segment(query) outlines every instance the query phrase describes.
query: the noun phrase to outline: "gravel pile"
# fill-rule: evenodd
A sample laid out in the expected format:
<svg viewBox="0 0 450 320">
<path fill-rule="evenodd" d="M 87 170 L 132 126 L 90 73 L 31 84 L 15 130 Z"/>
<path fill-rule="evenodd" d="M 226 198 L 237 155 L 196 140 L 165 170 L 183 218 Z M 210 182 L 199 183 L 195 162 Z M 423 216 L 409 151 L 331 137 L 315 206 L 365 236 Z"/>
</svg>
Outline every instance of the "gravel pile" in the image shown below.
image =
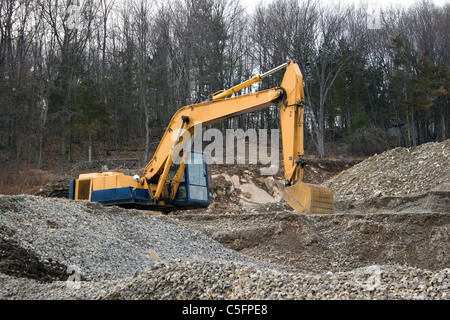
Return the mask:
<svg viewBox="0 0 450 320">
<path fill-rule="evenodd" d="M 388 266 L 370 266 L 347 272 L 316 274 L 307 274 L 286 272 L 270 269 L 259 269 L 254 266 L 241 265 L 235 263 L 221 264 L 213 262 L 197 263 L 179 262 L 178 264 L 166 265 L 162 264 L 155 266 L 153 270 L 140 274 L 130 281 L 122 281 L 110 292 L 102 297 L 106 299 L 258 299 L 412 299 L 450 299 L 450 268 L 435 273 L 418 269 Z M 168 286 L 173 290 L 167 291 Z"/>
<path fill-rule="evenodd" d="M 145 271 L 132 277 L 119 280 L 105 280 L 97 282 L 79 282 L 77 287 L 70 283 L 60 281 L 46 284 L 3 276 L 0 276 L 2 298 L 17 299 L 111 299 L 140 300 L 187 299 L 191 300 L 200 299 L 264 299 L 294 300 L 335 299 L 342 300 L 369 299 L 392 300 L 396 299 L 429 300 L 446 300 L 450 298 L 450 269 L 433 272 L 420 269 L 397 266 L 374 265 L 345 272 L 314 274 L 283 272 L 272 269 L 261 269 L 255 266 L 231 262 L 223 263 L 213 261 L 205 262 L 190 262 L 182 260 L 175 260 L 155 264 Z"/>
<path fill-rule="evenodd" d="M 71 201 L 63 199 L 47 199 L 28 195 L 10 196 L 0 195 L 0 234 L 3 240 L 14 241 L 18 246 L 35 254 L 44 264 L 55 263 L 69 267 L 79 267 L 82 278 L 89 280 L 119 279 L 131 276 L 138 271 L 142 271 L 150 267 L 158 260 L 182 259 L 186 261 L 236 261 L 244 263 L 255 263 L 263 267 L 273 266 L 230 250 L 198 231 L 166 222 L 145 211 L 127 210 L 116 207 L 105 207 L 99 204 L 85 201 Z"/>
<path fill-rule="evenodd" d="M 440 143 L 429 143 L 423 144 L 414 148 L 396 148 L 374 156 L 369 158 L 342 172 L 329 180 L 325 183 L 333 192 L 336 200 L 366 200 L 371 198 L 387 196 L 401 196 L 419 194 L 424 193 L 437 187 L 442 184 L 448 184 L 450 181 L 450 139 Z"/>
<path fill-rule="evenodd" d="M 262 299 L 450 299 L 450 270 L 445 263 L 432 270 L 374 262 L 365 267 L 339 272 L 324 271 L 302 272 L 291 266 L 263 261 L 227 248 L 205 233 L 190 227 L 182 218 L 157 216 L 147 212 L 103 206 L 97 203 L 59 199 L 49 199 L 27 195 L 11 196 L 0 195 L 0 299 Z M 242 233 L 236 231 L 240 239 L 228 238 L 235 243 L 248 237 L 249 230 L 255 229 L 262 239 L 269 237 L 272 245 L 289 241 L 298 242 L 301 248 L 312 248 L 312 260 L 332 243 L 339 243 L 339 237 L 332 232 L 321 238 L 313 227 L 324 219 L 351 232 L 361 234 L 378 232 L 385 226 L 376 224 L 375 229 L 367 227 L 362 223 L 349 223 L 356 219 L 352 216 L 346 217 L 350 222 L 337 215 L 310 217 L 304 217 L 305 224 L 294 225 L 287 219 L 285 228 L 276 224 L 277 215 L 267 215 L 275 219 L 268 225 L 262 215 L 254 218 L 261 219 L 261 228 L 255 226 L 251 215 L 242 217 Z M 445 221 L 429 227 L 430 241 L 440 244 L 448 239 L 448 228 Z M 381 238 L 370 242 L 377 249 L 396 251 L 404 249 L 414 256 L 414 247 L 403 246 L 399 241 L 399 247 L 392 246 Z M 346 241 L 345 250 L 363 250 L 371 252 L 363 241 Z M 448 256 L 448 246 L 437 246 L 443 262 Z M 63 273 L 58 276 L 50 275 L 50 271 Z M 301 251 L 303 261 L 310 258 Z M 437 216 L 439 222 L 448 216 Z M 225 224 L 217 226 L 226 232 Z M 327 250 L 331 253 L 338 254 L 337 250 Z M 288 249 L 297 250 L 294 244 Z M 416 229 L 408 229 L 411 234 Z M 263 253 L 257 257 L 266 257 Z"/>
</svg>

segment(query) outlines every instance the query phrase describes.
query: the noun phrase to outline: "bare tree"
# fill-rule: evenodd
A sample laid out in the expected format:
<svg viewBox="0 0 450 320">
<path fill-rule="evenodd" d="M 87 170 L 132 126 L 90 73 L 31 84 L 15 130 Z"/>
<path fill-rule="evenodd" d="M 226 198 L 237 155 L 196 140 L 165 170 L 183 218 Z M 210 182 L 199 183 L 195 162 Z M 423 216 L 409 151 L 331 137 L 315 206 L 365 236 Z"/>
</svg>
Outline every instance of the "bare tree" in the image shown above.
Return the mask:
<svg viewBox="0 0 450 320">
<path fill-rule="evenodd" d="M 345 67 L 347 67 L 351 60 L 351 56 L 347 50 L 346 27 L 346 22 L 349 16 L 349 9 L 341 9 L 338 5 L 331 10 L 325 8 L 321 8 L 318 19 L 318 26 L 314 53 L 310 57 L 308 64 L 314 77 L 314 81 L 305 80 L 305 94 L 306 104 L 311 121 L 313 138 L 321 159 L 325 156 L 324 142 L 326 125 L 325 121 L 326 117 L 326 110 L 332 87 L 337 78 Z M 316 89 L 318 94 L 313 93 Z"/>
<path fill-rule="evenodd" d="M 136 42 L 136 53 L 138 68 L 138 86 L 139 104 L 144 116 L 145 143 L 144 162 L 147 162 L 149 149 L 149 138 L 150 112 L 148 104 L 148 95 L 147 93 L 148 89 L 149 65 L 148 63 L 150 58 L 149 55 L 150 50 L 149 45 L 150 19 L 150 8 L 147 2 L 148 1 L 140 0 L 135 5 L 133 9 L 133 14 L 135 18 L 133 23 Z"/>
</svg>

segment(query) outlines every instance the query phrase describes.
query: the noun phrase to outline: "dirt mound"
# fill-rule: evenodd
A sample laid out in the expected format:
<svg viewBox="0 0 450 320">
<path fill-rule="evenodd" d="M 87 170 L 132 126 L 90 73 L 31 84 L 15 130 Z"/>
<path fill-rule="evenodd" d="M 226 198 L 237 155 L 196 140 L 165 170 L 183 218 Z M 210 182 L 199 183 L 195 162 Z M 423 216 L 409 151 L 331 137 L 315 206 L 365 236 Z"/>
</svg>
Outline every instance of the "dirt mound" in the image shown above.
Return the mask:
<svg viewBox="0 0 450 320">
<path fill-rule="evenodd" d="M 353 201 L 364 200 L 380 197 L 386 197 L 405 196 L 422 194 L 434 189 L 441 184 L 446 185 L 450 180 L 450 139 L 440 143 L 429 143 L 418 146 L 414 148 L 396 148 L 374 156 L 367 159 L 359 163 L 351 168 L 336 175 L 325 183 L 333 192 L 336 200 L 349 200 Z"/>
<path fill-rule="evenodd" d="M 424 214 L 420 213 L 378 214 L 342 214 L 306 216 L 290 212 L 268 214 L 222 215 L 217 216 L 181 215 L 177 217 L 177 221 L 202 231 L 229 248 L 257 258 L 291 266 L 305 272 L 345 271 L 373 264 L 386 264 L 405 265 L 434 270 L 450 266 L 450 217 L 448 213 L 438 213 Z"/>
</svg>

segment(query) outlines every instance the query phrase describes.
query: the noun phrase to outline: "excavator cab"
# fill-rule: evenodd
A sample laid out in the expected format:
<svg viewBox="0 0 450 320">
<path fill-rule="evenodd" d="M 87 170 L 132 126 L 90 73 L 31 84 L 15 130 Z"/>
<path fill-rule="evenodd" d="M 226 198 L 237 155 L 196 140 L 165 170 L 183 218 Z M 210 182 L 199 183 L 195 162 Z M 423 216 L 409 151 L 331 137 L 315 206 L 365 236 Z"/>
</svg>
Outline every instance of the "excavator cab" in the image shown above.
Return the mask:
<svg viewBox="0 0 450 320">
<path fill-rule="evenodd" d="M 183 175 L 180 181 L 174 200 L 174 206 L 179 209 L 204 208 L 209 206 L 210 202 L 210 195 L 209 188 L 210 184 L 208 172 L 208 168 L 203 152 L 192 150 Z M 170 177 L 173 178 L 177 171 L 178 171 L 179 165 L 173 164 L 169 172 Z"/>
</svg>

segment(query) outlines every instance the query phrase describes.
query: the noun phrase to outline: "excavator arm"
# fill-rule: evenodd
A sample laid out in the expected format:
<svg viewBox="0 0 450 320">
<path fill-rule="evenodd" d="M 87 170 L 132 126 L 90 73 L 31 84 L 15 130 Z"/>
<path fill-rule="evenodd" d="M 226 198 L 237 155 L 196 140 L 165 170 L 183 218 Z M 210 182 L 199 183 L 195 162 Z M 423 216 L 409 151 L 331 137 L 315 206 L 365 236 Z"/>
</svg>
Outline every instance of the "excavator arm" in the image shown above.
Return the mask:
<svg viewBox="0 0 450 320">
<path fill-rule="evenodd" d="M 148 190 L 149 203 L 162 208 L 170 206 L 180 183 L 189 155 L 183 155 L 181 164 L 172 179 L 169 173 L 173 165 L 174 161 L 198 129 L 217 123 L 236 116 L 260 110 L 273 105 L 278 105 L 280 112 L 285 182 L 286 186 L 283 198 L 296 210 L 301 213 L 333 213 L 333 197 L 330 191 L 325 187 L 303 183 L 303 172 L 305 163 L 303 159 L 303 103 L 304 99 L 302 75 L 298 66 L 294 61 L 288 59 L 288 62 L 263 74 L 258 75 L 230 89 L 218 92 L 210 96 L 209 100 L 196 104 L 186 106 L 178 110 L 172 118 L 151 160 L 145 168 L 141 178 L 132 181 L 120 174 L 108 173 L 86 175 L 77 180 L 99 178 L 106 176 L 116 176 L 118 186 L 127 185 L 135 190 Z M 285 68 L 286 70 L 280 87 L 259 91 L 255 93 L 231 97 L 229 96 L 261 80 L 271 74 Z M 76 199 L 79 193 L 76 189 L 72 198 Z M 90 192 L 96 190 L 92 180 Z M 100 186 L 101 190 L 108 187 Z"/>
</svg>

